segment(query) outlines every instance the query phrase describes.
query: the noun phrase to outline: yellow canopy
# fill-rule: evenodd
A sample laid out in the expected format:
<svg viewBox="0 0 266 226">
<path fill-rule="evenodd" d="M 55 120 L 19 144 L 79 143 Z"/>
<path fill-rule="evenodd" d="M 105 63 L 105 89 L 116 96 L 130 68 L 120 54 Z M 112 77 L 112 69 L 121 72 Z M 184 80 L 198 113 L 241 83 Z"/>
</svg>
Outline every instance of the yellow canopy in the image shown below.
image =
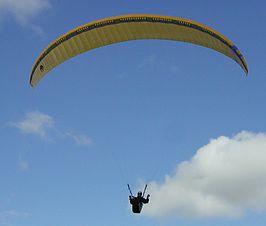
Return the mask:
<svg viewBox="0 0 266 226">
<path fill-rule="evenodd" d="M 50 44 L 39 56 L 33 66 L 30 78 L 30 82 L 31 86 L 35 86 L 48 72 L 61 63 L 77 55 L 89 50 L 114 43 L 132 40 L 147 39 L 161 39 L 187 42 L 192 43 L 210 48 L 222 53 L 234 60 L 240 65 L 246 74 L 249 72 L 244 58 L 236 46 L 228 39 L 216 31 L 208 27 L 193 21 L 185 19 L 167 16 L 151 15 L 143 15 L 129 15 L 112 17 L 92 22 L 76 28 L 63 35 Z"/>
</svg>

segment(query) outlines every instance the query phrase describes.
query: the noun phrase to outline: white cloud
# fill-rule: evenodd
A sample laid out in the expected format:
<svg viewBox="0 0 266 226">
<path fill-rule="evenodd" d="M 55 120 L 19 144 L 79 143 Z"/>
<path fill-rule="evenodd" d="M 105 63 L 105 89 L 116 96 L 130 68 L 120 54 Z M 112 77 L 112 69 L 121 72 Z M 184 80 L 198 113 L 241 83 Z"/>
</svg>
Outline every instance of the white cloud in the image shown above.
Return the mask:
<svg viewBox="0 0 266 226">
<path fill-rule="evenodd" d="M 231 138 L 222 136 L 212 140 L 206 145 L 199 149 L 190 161 L 185 161 L 178 165 L 175 174 L 170 176 L 166 176 L 165 181 L 160 184 L 153 181 L 149 187 L 149 191 L 152 195 L 150 204 L 143 211 L 147 216 L 162 217 L 181 217 L 203 218 L 226 217 L 238 217 L 242 215 L 247 211 L 262 211 L 266 209 L 266 134 L 262 133 L 256 134 L 248 132 L 242 132 Z"/>
<path fill-rule="evenodd" d="M 49 130 L 54 128 L 54 123 L 55 125 L 54 119 L 50 116 L 42 113 L 38 111 L 34 111 L 26 114 L 25 118 L 21 121 L 16 123 L 12 123 L 10 124 L 16 127 L 22 132 L 24 133 L 36 135 L 43 138 L 47 138 L 47 135 Z"/>
<path fill-rule="evenodd" d="M 13 225 L 10 222 L 16 219 L 20 219 L 27 218 L 31 215 L 30 214 L 26 212 L 18 212 L 18 211 L 14 209 L 9 209 L 11 210 L 8 210 L 0 212 L 0 225 L 7 226 Z"/>
<path fill-rule="evenodd" d="M 87 146 L 91 144 L 92 143 L 92 139 L 89 136 L 81 134 L 76 134 L 72 132 L 68 132 L 67 134 L 66 132 L 66 135 L 74 140 L 76 144 L 80 145 L 81 146 Z"/>
<path fill-rule="evenodd" d="M 40 34 L 41 30 L 38 26 L 32 24 L 31 21 L 35 16 L 41 13 L 50 8 L 51 8 L 51 4 L 49 0 L 0 0 L 0 13 L 3 15 L 7 14 L 11 14 L 20 25 L 32 27 L 31 28 Z"/>
<path fill-rule="evenodd" d="M 70 139 L 80 146 L 88 146 L 92 143 L 92 139 L 88 136 L 84 134 L 80 134 L 75 132 L 66 132 L 63 130 L 56 127 L 54 118 L 49 115 L 42 113 L 38 111 L 34 111 L 26 114 L 24 118 L 21 121 L 17 122 L 13 122 L 9 123 L 9 125 L 15 127 L 20 131 L 25 134 L 29 134 L 34 135 L 46 140 L 51 140 L 51 137 L 53 137 L 52 141 L 53 140 L 64 139 Z M 21 161 L 19 165 L 21 169 L 27 169 L 28 167 L 27 162 Z"/>
</svg>

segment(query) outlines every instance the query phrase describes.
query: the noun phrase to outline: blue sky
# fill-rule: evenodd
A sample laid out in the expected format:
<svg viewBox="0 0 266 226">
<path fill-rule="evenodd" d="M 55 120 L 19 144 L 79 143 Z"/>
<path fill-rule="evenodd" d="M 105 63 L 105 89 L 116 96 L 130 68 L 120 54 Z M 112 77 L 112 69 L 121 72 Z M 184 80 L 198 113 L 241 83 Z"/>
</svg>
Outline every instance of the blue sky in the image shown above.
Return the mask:
<svg viewBox="0 0 266 226">
<path fill-rule="evenodd" d="M 161 1 L 126 1 L 100 0 L 96 1 L 24 0 L 0 0 L 1 67 L 0 96 L 1 109 L 0 114 L 0 226 L 36 226 L 141 225 L 145 226 L 158 225 L 203 225 L 265 225 L 266 193 L 266 133 L 265 114 L 266 79 L 265 10 L 265 2 L 261 0 L 247 1 Z M 112 16 L 138 13 L 166 15 L 191 19 L 211 27 L 223 34 L 237 45 L 248 63 L 250 73 L 247 77 L 236 63 L 221 54 L 206 48 L 183 43 L 152 40 L 121 43 L 96 49 L 69 60 L 51 71 L 34 90 L 29 84 L 29 76 L 33 63 L 43 49 L 60 35 L 78 26 L 95 20 Z M 151 200 L 139 216 L 132 214 L 128 201 L 127 183 L 131 183 L 134 193 L 147 182 Z"/>
</svg>

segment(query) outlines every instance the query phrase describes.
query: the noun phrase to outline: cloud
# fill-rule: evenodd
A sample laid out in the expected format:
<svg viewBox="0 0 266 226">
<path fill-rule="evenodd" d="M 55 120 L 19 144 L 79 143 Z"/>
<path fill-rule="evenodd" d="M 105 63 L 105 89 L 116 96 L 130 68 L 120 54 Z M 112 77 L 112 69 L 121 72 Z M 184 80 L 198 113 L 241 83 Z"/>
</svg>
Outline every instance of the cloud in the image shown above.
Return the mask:
<svg viewBox="0 0 266 226">
<path fill-rule="evenodd" d="M 29 213 L 25 212 L 18 212 L 18 211 L 14 209 L 9 209 L 11 210 L 8 210 L 0 212 L 0 225 L 7 226 L 13 225 L 10 222 L 16 219 L 21 219 L 19 220 L 27 218 L 31 215 Z"/>
<path fill-rule="evenodd" d="M 11 14 L 19 24 L 23 26 L 27 26 L 39 33 L 43 32 L 39 29 L 41 28 L 31 23 L 32 19 L 38 15 L 46 10 L 51 8 L 51 4 L 49 0 L 0 0 L 0 13 L 3 15 Z"/>
<path fill-rule="evenodd" d="M 11 125 L 17 128 L 22 132 L 27 134 L 31 134 L 36 135 L 42 138 L 46 138 L 49 130 L 54 128 L 54 123 L 55 125 L 54 119 L 50 116 L 42 113 L 38 111 L 34 111 L 26 114 L 25 118 L 21 121 L 16 123 L 11 123 Z"/>
<path fill-rule="evenodd" d="M 76 144 L 82 146 L 87 146 L 91 144 L 92 143 L 92 139 L 89 136 L 81 134 L 76 134 L 72 132 L 67 132 L 66 135 L 75 141 Z"/>
<path fill-rule="evenodd" d="M 247 211 L 262 211 L 266 209 L 266 133 L 260 133 L 257 134 L 244 131 L 236 135 L 231 138 L 223 136 L 213 139 L 206 145 L 200 148 L 192 158 L 188 161 L 183 162 L 178 165 L 174 174 L 166 177 L 163 183 L 152 182 L 149 187 L 149 191 L 152 195 L 149 207 L 144 209 L 144 214 L 155 217 L 189 217 L 193 218 L 238 217 L 242 216 Z"/>
<path fill-rule="evenodd" d="M 21 133 L 37 136 L 45 140 L 51 140 L 51 137 L 53 137 L 53 140 L 58 139 L 70 139 L 76 143 L 77 145 L 84 146 L 88 146 L 92 144 L 92 139 L 88 136 L 84 134 L 80 134 L 75 132 L 71 132 L 60 129 L 56 126 L 55 120 L 52 116 L 42 113 L 38 111 L 31 111 L 33 112 L 26 113 L 25 117 L 20 121 L 16 122 L 13 122 L 9 123 L 9 125 L 18 129 Z M 28 167 L 27 163 L 23 161 L 19 163 L 20 168 L 27 169 Z"/>
</svg>

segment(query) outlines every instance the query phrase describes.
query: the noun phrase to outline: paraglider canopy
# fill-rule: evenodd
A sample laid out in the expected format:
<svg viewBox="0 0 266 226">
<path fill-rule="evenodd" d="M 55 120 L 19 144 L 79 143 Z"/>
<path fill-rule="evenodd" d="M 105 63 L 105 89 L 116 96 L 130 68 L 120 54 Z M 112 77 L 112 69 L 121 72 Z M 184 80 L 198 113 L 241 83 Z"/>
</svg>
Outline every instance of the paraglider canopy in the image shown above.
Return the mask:
<svg viewBox="0 0 266 226">
<path fill-rule="evenodd" d="M 39 56 L 33 65 L 30 77 L 30 82 L 31 86 L 36 86 L 39 81 L 51 70 L 63 62 L 77 55 L 95 48 L 107 45 L 114 43 L 132 40 L 147 39 L 160 39 L 186 42 L 195 44 L 213 49 L 229 57 L 237 62 L 246 74 L 248 73 L 248 68 L 244 58 L 237 47 L 228 39 L 224 36 L 216 31 L 206 26 L 191 20 L 167 16 L 153 15 L 146 15 L 148 14 L 138 15 L 132 15 L 118 16 L 95 21 L 76 28 L 63 35 L 50 44 Z"/>
</svg>

